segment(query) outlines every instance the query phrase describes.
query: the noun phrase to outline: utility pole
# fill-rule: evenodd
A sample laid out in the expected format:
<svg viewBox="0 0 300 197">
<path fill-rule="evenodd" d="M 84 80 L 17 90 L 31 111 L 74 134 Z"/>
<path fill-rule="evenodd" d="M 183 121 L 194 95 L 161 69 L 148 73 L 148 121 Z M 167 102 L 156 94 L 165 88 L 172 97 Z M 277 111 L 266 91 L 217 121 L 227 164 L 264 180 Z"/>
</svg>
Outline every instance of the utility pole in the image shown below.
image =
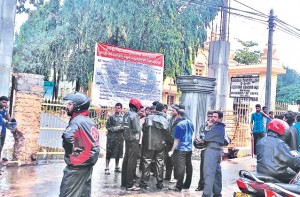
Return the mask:
<svg viewBox="0 0 300 197">
<path fill-rule="evenodd" d="M 272 66 L 272 50 L 273 40 L 274 24 L 275 26 L 274 22 L 275 16 L 274 18 L 274 13 L 273 9 L 270 10 L 269 21 L 268 20 L 269 24 L 268 44 L 267 63 L 266 83 L 265 100 L 265 105 L 268 109 L 269 111 L 271 108 L 271 84 Z"/>
<path fill-rule="evenodd" d="M 227 37 L 227 29 L 228 23 L 227 25 L 228 21 L 228 0 L 223 0 L 222 15 L 222 27 L 221 32 L 222 32 L 220 36 L 221 36 L 221 40 L 226 41 Z"/>
<path fill-rule="evenodd" d="M 12 60 L 12 56 L 14 37 L 15 14 L 16 8 L 16 4 L 17 4 L 16 0 L 0 0 L 0 96 L 8 96 L 9 92 L 10 85 L 11 71 Z"/>
</svg>

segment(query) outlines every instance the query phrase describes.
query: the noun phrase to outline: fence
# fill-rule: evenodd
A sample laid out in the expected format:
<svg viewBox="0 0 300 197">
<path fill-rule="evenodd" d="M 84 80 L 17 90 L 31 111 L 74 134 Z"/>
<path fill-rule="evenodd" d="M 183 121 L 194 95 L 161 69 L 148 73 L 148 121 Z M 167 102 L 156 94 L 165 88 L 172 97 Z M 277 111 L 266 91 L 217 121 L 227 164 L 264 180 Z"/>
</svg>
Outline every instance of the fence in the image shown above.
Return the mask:
<svg viewBox="0 0 300 197">
<path fill-rule="evenodd" d="M 62 137 L 63 132 L 68 124 L 69 118 L 66 113 L 64 105 L 61 104 L 61 101 L 57 100 L 57 101 L 44 100 L 42 104 L 42 110 L 40 123 L 41 123 L 40 133 L 39 142 L 38 140 L 39 146 L 39 153 L 38 151 L 39 160 L 55 160 L 63 158 L 64 151 L 62 147 L 62 140 L 61 135 Z M 100 108 L 94 107 L 90 107 L 90 118 L 92 118 L 96 124 L 99 130 L 104 128 L 109 114 L 112 109 L 106 107 Z"/>
</svg>

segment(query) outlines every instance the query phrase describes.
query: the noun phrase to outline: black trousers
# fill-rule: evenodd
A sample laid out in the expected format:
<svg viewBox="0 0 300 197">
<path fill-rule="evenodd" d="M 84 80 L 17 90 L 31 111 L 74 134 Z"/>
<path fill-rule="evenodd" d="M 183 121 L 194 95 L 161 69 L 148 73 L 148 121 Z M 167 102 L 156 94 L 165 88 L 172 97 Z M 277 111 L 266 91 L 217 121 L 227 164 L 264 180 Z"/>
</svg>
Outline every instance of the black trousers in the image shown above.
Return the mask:
<svg viewBox="0 0 300 197">
<path fill-rule="evenodd" d="M 80 169 L 70 169 L 69 167 L 65 167 L 64 172 L 64 173 L 60 188 L 60 192 L 59 197 L 90 197 L 91 195 L 91 183 L 92 177 L 93 167 L 89 167 Z"/>
<path fill-rule="evenodd" d="M 200 163 L 200 179 L 198 183 L 198 188 L 203 188 L 204 186 L 204 170 L 203 172 L 204 164 L 204 157 L 205 149 L 203 150 L 201 150 L 200 157 L 201 158 Z"/>
<path fill-rule="evenodd" d="M 4 143 L 5 143 L 6 133 L 2 133 L 1 135 L 0 133 L 0 159 L 1 157 L 1 153 L 3 149 Z M 0 162 L 1 164 L 1 160 Z"/>
<path fill-rule="evenodd" d="M 261 132 L 259 133 L 253 133 L 254 141 L 254 153 L 256 156 L 256 145 L 259 140 L 264 137 L 265 133 Z"/>
<path fill-rule="evenodd" d="M 167 144 L 165 148 L 165 157 L 164 155 L 166 169 L 165 178 L 169 180 L 170 179 L 171 179 L 172 172 L 174 167 L 172 161 L 171 157 L 169 157 L 168 152 L 171 151 L 173 144 Z"/>
<path fill-rule="evenodd" d="M 164 158 L 164 149 L 160 150 L 149 150 L 144 148 L 144 150 L 142 147 L 142 158 L 141 156 L 142 174 L 141 181 L 144 185 L 149 180 L 151 167 L 152 166 L 151 164 L 153 160 L 155 165 L 154 172 L 156 176 L 157 182 L 158 183 L 162 183 L 163 181 L 163 176 Z"/>
<path fill-rule="evenodd" d="M 193 169 L 191 159 L 192 151 L 183 151 L 175 150 L 173 155 L 172 157 L 175 169 L 175 171 L 177 179 L 176 188 L 180 190 L 185 189 L 189 189 L 190 185 L 191 185 Z M 186 176 L 185 181 L 183 184 L 184 177 L 186 173 Z"/>
<path fill-rule="evenodd" d="M 122 165 L 121 185 L 123 187 L 132 187 L 134 183 L 134 177 L 137 164 L 137 162 L 139 151 L 139 141 L 137 140 L 130 141 L 126 140 L 125 143 L 125 154 Z"/>
</svg>

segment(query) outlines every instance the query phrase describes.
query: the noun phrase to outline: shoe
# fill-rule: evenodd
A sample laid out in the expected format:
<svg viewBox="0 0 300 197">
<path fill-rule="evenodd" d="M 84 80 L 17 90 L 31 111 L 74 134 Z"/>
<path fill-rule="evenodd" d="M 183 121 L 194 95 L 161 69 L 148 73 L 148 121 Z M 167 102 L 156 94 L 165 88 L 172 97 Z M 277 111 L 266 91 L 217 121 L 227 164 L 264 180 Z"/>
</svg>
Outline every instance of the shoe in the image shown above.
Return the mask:
<svg viewBox="0 0 300 197">
<path fill-rule="evenodd" d="M 164 187 L 164 185 L 162 184 L 156 184 L 156 188 L 159 189 L 163 189 Z"/>
<path fill-rule="evenodd" d="M 168 188 L 168 190 L 171 190 L 175 192 L 180 192 L 182 190 L 180 190 L 176 187 L 172 188 Z"/>
<path fill-rule="evenodd" d="M 197 191 L 202 191 L 203 190 L 203 186 L 199 186 L 194 190 Z"/>
<path fill-rule="evenodd" d="M 120 173 L 121 172 L 120 167 L 116 167 L 118 168 L 114 168 L 116 169 L 113 171 L 118 172 Z"/>
<path fill-rule="evenodd" d="M 173 179 L 168 182 L 172 183 L 177 183 L 178 180 L 177 179 Z"/>
<path fill-rule="evenodd" d="M 140 189 L 141 188 L 135 185 L 131 186 L 133 187 L 127 187 L 126 190 L 129 191 L 139 191 Z"/>
<path fill-rule="evenodd" d="M 109 169 L 105 169 L 105 173 L 106 175 L 110 175 Z"/>
</svg>

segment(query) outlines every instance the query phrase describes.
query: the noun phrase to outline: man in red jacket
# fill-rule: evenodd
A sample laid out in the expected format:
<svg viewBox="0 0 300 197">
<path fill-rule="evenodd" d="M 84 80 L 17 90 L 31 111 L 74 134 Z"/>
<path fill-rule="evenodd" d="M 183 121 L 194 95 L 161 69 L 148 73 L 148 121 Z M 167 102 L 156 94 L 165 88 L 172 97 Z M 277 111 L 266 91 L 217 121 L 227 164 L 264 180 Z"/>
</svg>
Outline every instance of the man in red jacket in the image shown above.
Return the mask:
<svg viewBox="0 0 300 197">
<path fill-rule="evenodd" d="M 69 197 L 80 196 L 91 197 L 91 183 L 93 167 L 95 164 L 97 162 L 100 150 L 99 143 L 99 133 L 94 122 L 89 118 L 89 112 L 90 100 L 87 95 L 80 93 L 73 93 L 75 94 L 70 94 L 63 98 L 66 103 L 66 107 L 67 113 L 71 118 L 67 127 L 62 136 L 63 140 L 63 147 L 65 150 L 65 154 L 64 158 L 67 165 L 64 170 L 64 175 L 61 183 L 60 190 L 60 197 Z"/>
</svg>

